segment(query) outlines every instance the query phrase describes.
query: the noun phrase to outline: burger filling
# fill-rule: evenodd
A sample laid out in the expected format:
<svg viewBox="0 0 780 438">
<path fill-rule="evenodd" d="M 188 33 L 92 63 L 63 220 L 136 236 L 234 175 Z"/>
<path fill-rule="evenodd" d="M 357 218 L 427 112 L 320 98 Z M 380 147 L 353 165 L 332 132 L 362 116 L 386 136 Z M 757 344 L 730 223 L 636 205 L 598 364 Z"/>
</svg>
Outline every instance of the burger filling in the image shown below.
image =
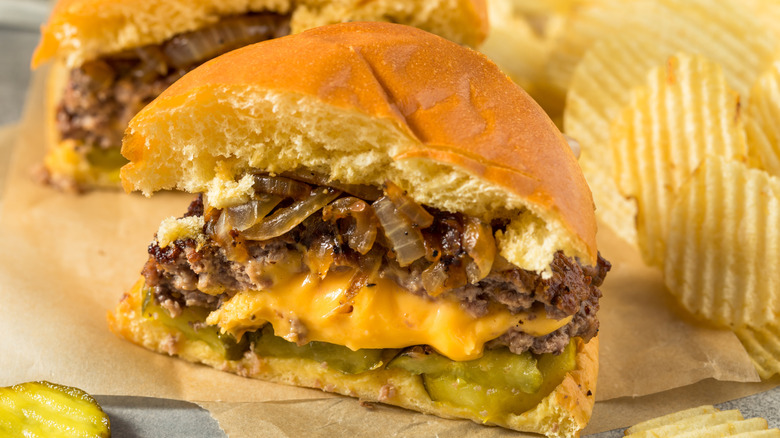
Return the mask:
<svg viewBox="0 0 780 438">
<path fill-rule="evenodd" d="M 270 13 L 254 13 L 245 15 L 226 17 L 211 25 L 194 31 L 179 34 L 160 44 L 131 49 L 89 61 L 71 71 L 62 99 L 57 109 L 57 126 L 61 139 L 77 140 L 77 151 L 85 156 L 93 166 L 117 168 L 125 162 L 119 153 L 123 132 L 132 117 L 184 74 L 210 59 L 243 46 L 289 34 L 289 16 Z"/>
<path fill-rule="evenodd" d="M 144 315 L 204 342 L 231 361 L 246 357 L 295 357 L 314 360 L 343 373 L 353 374 L 384 369 L 419 375 L 431 399 L 472 409 L 486 420 L 500 412 L 520 412 L 537 403 L 574 367 L 574 337 L 587 341 L 598 332 L 599 287 L 611 265 L 599 256 L 596 267 L 585 266 L 561 253 L 556 254 L 549 277 L 513 266 L 499 255 L 493 235 L 507 225 L 506 220 L 483 221 L 477 218 L 419 205 L 396 185 L 388 181 L 381 189 L 330 182 L 314 174 L 301 172 L 280 176 L 253 174 L 255 195 L 248 203 L 224 209 L 213 208 L 201 194 L 182 218 L 165 220 L 149 250 L 150 257 L 144 268 Z"/>
</svg>

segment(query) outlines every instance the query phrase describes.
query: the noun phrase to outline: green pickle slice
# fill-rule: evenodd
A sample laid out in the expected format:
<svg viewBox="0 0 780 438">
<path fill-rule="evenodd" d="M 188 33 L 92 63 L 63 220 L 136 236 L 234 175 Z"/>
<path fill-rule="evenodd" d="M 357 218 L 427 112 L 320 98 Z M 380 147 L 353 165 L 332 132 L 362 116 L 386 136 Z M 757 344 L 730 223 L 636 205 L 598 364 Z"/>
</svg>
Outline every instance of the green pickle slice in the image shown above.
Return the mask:
<svg viewBox="0 0 780 438">
<path fill-rule="evenodd" d="M 69 437 L 100 438 L 110 437 L 110 420 L 92 396 L 77 388 L 69 387 L 44 381 L 31 382 L 0 388 L 0 436 L 15 436 L 31 438 L 38 437 L 52 437 L 65 436 Z"/>
<path fill-rule="evenodd" d="M 356 374 L 381 368 L 389 359 L 396 354 L 398 350 L 376 349 L 361 349 L 354 351 L 344 346 L 322 342 L 313 341 L 300 346 L 275 335 L 271 326 L 268 325 L 262 329 L 249 335 L 253 343 L 254 352 L 263 357 L 300 358 L 312 360 L 322 363 L 326 363 L 328 367 L 348 374 Z"/>
<path fill-rule="evenodd" d="M 490 421 L 511 414 L 519 414 L 534 407 L 562 381 L 566 373 L 574 369 L 576 350 L 573 342 L 571 342 L 560 355 L 547 354 L 533 355 L 528 352 L 518 355 L 512 353 L 506 348 L 486 350 L 481 358 L 472 361 L 458 362 L 452 361 L 434 352 L 415 348 L 400 355 L 388 365 L 389 369 L 400 368 L 422 377 L 423 385 L 433 401 L 467 409 L 484 421 Z"/>
<path fill-rule="evenodd" d="M 142 305 L 142 312 L 145 317 L 154 319 L 164 325 L 182 332 L 189 339 L 202 341 L 221 354 L 228 360 L 239 360 L 249 348 L 249 343 L 245 336 L 241 341 L 237 341 L 232 335 L 221 333 L 217 326 L 200 326 L 208 315 L 208 310 L 201 308 L 185 308 L 180 315 L 175 318 L 171 317 L 167 311 L 154 303 L 150 292 L 147 288 Z"/>
</svg>

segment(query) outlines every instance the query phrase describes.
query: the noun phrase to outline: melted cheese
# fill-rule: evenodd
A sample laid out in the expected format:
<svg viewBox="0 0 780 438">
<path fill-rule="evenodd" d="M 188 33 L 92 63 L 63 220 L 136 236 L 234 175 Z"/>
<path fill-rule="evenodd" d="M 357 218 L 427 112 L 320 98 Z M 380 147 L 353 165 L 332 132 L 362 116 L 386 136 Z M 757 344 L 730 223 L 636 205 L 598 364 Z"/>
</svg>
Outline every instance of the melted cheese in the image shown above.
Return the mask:
<svg viewBox="0 0 780 438">
<path fill-rule="evenodd" d="M 378 278 L 374 286 L 362 288 L 354 299 L 352 311 L 348 313 L 341 305 L 352 273 L 331 271 L 323 280 L 312 274 L 294 275 L 268 289 L 241 291 L 208 316 L 207 323 L 215 325 L 239 338 L 244 332 L 256 330 L 270 321 L 276 334 L 292 342 L 320 341 L 342 345 L 354 350 L 366 348 L 399 348 L 426 343 L 451 359 L 461 361 L 480 357 L 485 343 L 501 335 L 518 323 L 524 332 L 537 336 L 549 333 L 568 323 L 572 317 L 556 320 L 546 318 L 544 311 L 513 314 L 504 309 L 493 309 L 485 316 L 476 318 L 465 312 L 455 300 L 433 300 L 408 293 L 391 280 Z"/>
</svg>

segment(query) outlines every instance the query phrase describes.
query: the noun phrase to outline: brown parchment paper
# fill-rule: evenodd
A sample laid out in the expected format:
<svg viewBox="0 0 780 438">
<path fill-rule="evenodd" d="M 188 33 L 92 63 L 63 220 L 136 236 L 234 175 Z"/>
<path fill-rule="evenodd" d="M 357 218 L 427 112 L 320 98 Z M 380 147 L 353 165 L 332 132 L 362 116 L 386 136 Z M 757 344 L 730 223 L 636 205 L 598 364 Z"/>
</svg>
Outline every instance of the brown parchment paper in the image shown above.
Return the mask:
<svg viewBox="0 0 780 438">
<path fill-rule="evenodd" d="M 196 401 L 210 409 L 232 436 L 251 436 L 263 427 L 263 435 L 294 436 L 299 432 L 337 428 L 342 434 L 371 435 L 427 431 L 439 434 L 504 434 L 501 430 L 439 419 L 383 405 L 369 411 L 353 400 L 307 389 L 282 386 L 247 379 L 150 352 L 114 337 L 107 328 L 106 315 L 138 277 L 146 257 L 146 248 L 163 217 L 182 215 L 193 195 L 163 192 L 149 199 L 117 192 L 94 192 L 81 196 L 64 195 L 32 182 L 29 169 L 40 160 L 44 150 L 43 76 L 36 75 L 23 121 L 19 128 L 13 158 L 9 166 L 0 219 L 0 386 L 41 379 L 77 386 L 93 394 L 149 396 Z M 601 368 L 595 417 L 599 425 L 595 432 L 624 425 L 617 416 L 605 419 L 599 411 L 605 400 L 659 393 L 709 379 L 736 382 L 759 380 L 738 340 L 730 332 L 707 327 L 688 318 L 665 293 L 659 271 L 645 267 L 636 252 L 602 226 L 599 239 L 601 251 L 614 265 L 602 289 L 604 296 L 601 302 Z"/>
</svg>

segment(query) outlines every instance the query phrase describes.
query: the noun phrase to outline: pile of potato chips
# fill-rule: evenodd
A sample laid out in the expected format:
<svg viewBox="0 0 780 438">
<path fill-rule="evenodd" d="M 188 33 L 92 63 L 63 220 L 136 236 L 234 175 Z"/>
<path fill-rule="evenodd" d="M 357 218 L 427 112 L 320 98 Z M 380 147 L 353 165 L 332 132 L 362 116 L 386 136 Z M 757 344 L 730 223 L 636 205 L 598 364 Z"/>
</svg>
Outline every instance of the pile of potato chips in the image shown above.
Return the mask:
<svg viewBox="0 0 780 438">
<path fill-rule="evenodd" d="M 747 438 L 769 437 L 780 438 L 780 429 L 768 429 L 767 420 L 762 418 L 751 418 L 746 420 L 738 410 L 732 410 L 722 411 L 712 406 L 701 406 L 645 421 L 629 428 L 625 431 L 625 435 L 632 438 L 659 437 L 674 437 L 699 438 L 736 436 Z"/>
<path fill-rule="evenodd" d="M 482 49 L 545 108 L 566 134 L 577 140 L 581 147 L 580 163 L 593 193 L 599 218 L 627 241 L 637 246 L 647 264 L 663 269 L 666 285 L 688 311 L 717 325 L 732 328 L 749 351 L 763 379 L 780 372 L 780 23 L 780 2 L 753 0 L 490 0 L 492 34 Z"/>
</svg>

